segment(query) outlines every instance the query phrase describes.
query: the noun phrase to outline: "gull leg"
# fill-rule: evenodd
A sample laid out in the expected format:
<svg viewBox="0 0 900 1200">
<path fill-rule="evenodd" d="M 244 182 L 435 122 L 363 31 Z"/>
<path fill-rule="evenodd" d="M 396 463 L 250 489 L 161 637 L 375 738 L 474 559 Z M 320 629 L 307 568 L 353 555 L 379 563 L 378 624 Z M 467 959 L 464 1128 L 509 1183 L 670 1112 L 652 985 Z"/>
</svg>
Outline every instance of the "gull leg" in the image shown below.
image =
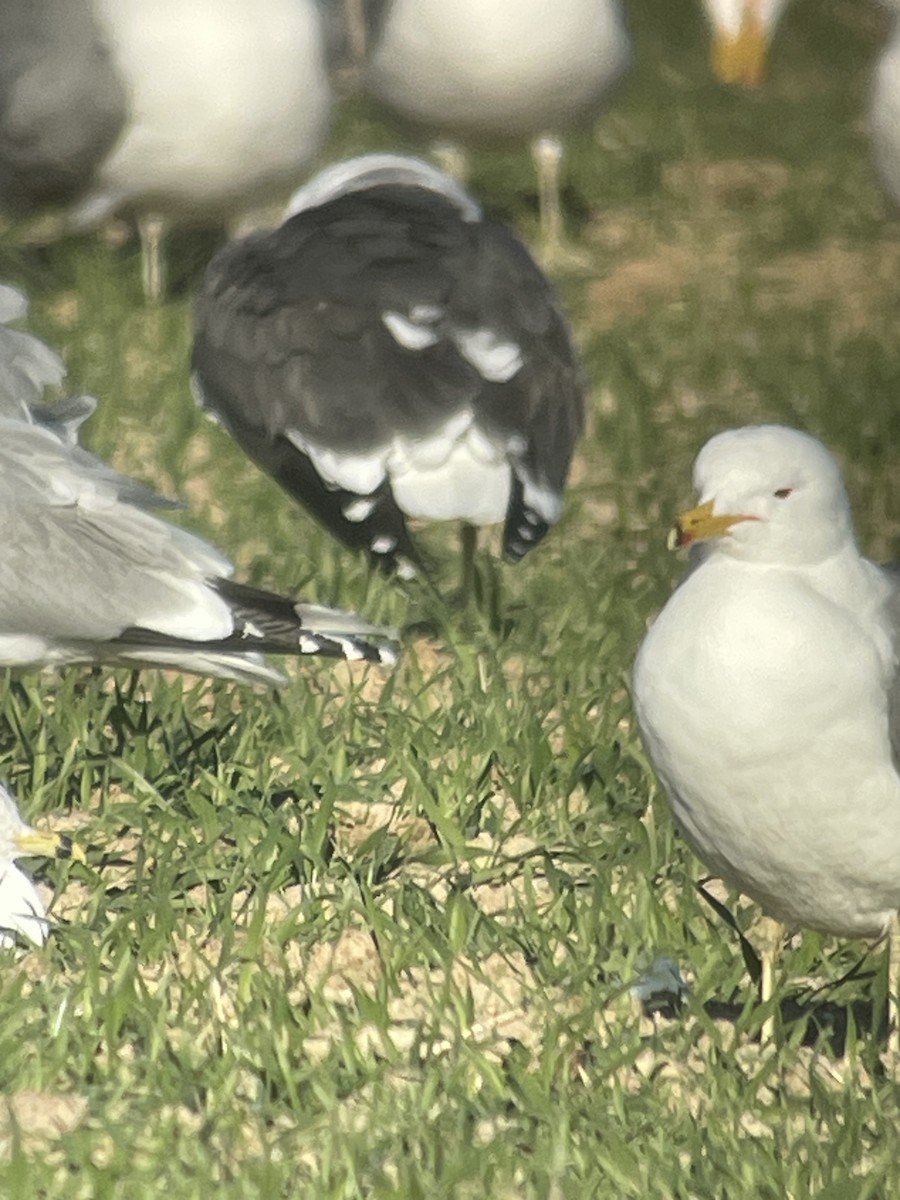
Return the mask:
<svg viewBox="0 0 900 1200">
<path fill-rule="evenodd" d="M 763 1004 L 767 1004 L 774 996 L 774 973 L 775 963 L 781 949 L 784 931 L 781 923 L 764 915 L 760 924 L 758 942 L 761 968 L 760 989 L 760 999 Z M 761 1045 L 770 1044 L 774 1041 L 775 1027 L 774 1013 L 770 1013 L 764 1020 L 760 1034 Z"/>
<path fill-rule="evenodd" d="M 539 210 L 543 253 L 549 257 L 558 257 L 562 250 L 563 242 L 562 216 L 560 195 L 561 185 L 561 168 L 563 149 L 559 139 L 545 134 L 532 143 L 531 150 L 537 176 Z"/>
<path fill-rule="evenodd" d="M 348 45 L 352 64 L 356 67 L 360 67 L 365 61 L 366 53 L 367 34 L 364 4 L 364 0 L 344 0 L 344 19 Z"/>
<path fill-rule="evenodd" d="M 888 1059 L 896 1068 L 900 1068 L 900 914 L 895 913 L 891 920 L 888 933 L 888 1013 L 889 1027 L 887 1047 Z"/>
<path fill-rule="evenodd" d="M 165 230 L 164 219 L 158 214 L 142 214 L 138 219 L 137 225 L 141 246 L 142 283 L 145 296 L 153 302 L 160 302 L 165 294 L 165 265 L 163 255 L 163 239 Z"/>
<path fill-rule="evenodd" d="M 471 603 L 476 591 L 475 555 L 477 548 L 478 531 L 476 527 L 463 521 L 460 532 L 462 565 L 461 585 L 462 589 L 463 603 L 466 607 Z"/>
<path fill-rule="evenodd" d="M 438 167 L 461 185 L 465 185 L 468 175 L 469 164 L 465 150 L 455 142 L 449 141 L 440 141 L 433 144 L 431 153 Z"/>
<path fill-rule="evenodd" d="M 563 146 L 558 138 L 545 135 L 533 140 L 531 147 L 532 158 L 536 170 L 541 234 L 541 259 L 546 266 L 582 270 L 591 268 L 593 264 L 590 255 L 566 243 L 564 235 L 561 196 L 561 185 Z"/>
</svg>

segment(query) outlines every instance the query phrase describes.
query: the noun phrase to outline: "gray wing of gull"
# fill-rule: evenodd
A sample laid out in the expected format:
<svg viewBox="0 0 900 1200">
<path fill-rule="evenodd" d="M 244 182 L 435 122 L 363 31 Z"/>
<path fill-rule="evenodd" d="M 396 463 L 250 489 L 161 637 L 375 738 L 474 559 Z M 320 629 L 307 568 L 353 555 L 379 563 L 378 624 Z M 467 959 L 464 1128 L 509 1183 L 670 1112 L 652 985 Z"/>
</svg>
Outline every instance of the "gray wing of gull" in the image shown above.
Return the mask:
<svg viewBox="0 0 900 1200">
<path fill-rule="evenodd" d="M 15 662 L 14 646 L 33 640 L 35 661 L 67 660 L 76 646 L 99 645 L 138 625 L 171 636 L 213 639 L 231 631 L 224 603 L 206 587 L 208 578 L 227 577 L 232 570 L 229 561 L 198 538 L 128 502 L 128 480 L 65 443 L 48 428 L 0 418 L 0 505 L 6 544 L 0 562 L 0 661 Z"/>
<path fill-rule="evenodd" d="M 79 428 L 97 407 L 93 397 L 76 395 L 47 406 L 42 398 L 45 387 L 58 385 L 66 373 L 59 358 L 39 339 L 5 325 L 27 313 L 27 301 L 16 289 L 0 284 L 0 527 L 4 535 L 0 561 L 0 666 L 36 666 L 74 662 L 101 662 L 164 666 L 201 673 L 277 683 L 285 678 L 265 663 L 262 652 L 393 663 L 396 633 L 354 615 L 301 602 L 231 581 L 231 563 L 206 542 L 148 512 L 163 503 L 151 490 L 119 473 L 78 444 Z"/>
<path fill-rule="evenodd" d="M 59 356 L 42 341 L 30 333 L 9 327 L 9 323 L 27 316 L 28 304 L 23 294 L 13 287 L 0 283 L 0 418 L 16 419 L 42 427 L 51 432 L 67 447 L 73 451 L 72 460 L 80 463 L 96 477 L 103 475 L 122 500 L 144 507 L 182 507 L 178 502 L 162 498 L 144 484 L 121 475 L 78 444 L 81 426 L 97 409 L 97 400 L 89 395 L 68 396 L 48 404 L 42 399 L 46 388 L 59 388 L 65 378 L 66 370 Z"/>
<path fill-rule="evenodd" d="M 39 339 L 28 333 L 11 328 L 5 324 L 0 324 L 0 417 L 28 421 L 33 419 L 32 408 L 39 404 L 46 388 L 59 386 L 65 376 L 65 369 L 59 357 Z"/>
<path fill-rule="evenodd" d="M 356 615 L 301 602 L 231 581 L 231 564 L 214 547 L 129 502 L 130 483 L 75 446 L 69 446 L 46 427 L 0 417 L 0 524 L 6 541 L 0 560 L 0 665 L 29 667 L 76 662 L 105 662 L 139 666 L 152 665 L 276 684 L 285 679 L 260 656 L 265 652 L 394 663 L 396 632 L 370 623 Z"/>
</svg>

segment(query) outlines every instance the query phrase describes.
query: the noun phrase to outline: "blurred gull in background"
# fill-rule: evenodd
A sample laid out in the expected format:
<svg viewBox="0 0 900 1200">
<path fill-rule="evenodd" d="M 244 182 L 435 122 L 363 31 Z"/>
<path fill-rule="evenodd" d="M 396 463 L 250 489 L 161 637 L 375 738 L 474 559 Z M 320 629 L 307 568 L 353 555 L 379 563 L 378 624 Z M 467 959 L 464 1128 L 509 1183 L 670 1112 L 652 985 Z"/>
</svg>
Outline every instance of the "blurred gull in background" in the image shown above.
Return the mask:
<svg viewBox="0 0 900 1200">
<path fill-rule="evenodd" d="M 561 187 L 562 135 L 574 125 L 595 118 L 607 102 L 610 91 L 629 66 L 630 48 L 619 0 L 555 0 L 551 7 L 540 0 L 384 0 L 375 5 L 365 80 L 368 90 L 392 112 L 435 136 L 466 145 L 495 145 L 528 140 L 535 160 L 544 250 L 549 256 L 559 251 L 562 240 Z"/>
<path fill-rule="evenodd" d="M 329 123 L 331 99 L 321 14 L 316 0 L 2 0 L 0 20 L 0 208 L 30 213 L 43 204 L 67 205 L 74 225 L 90 226 L 121 210 L 137 214 L 144 249 L 146 291 L 157 298 L 163 290 L 160 244 L 164 223 L 233 219 L 253 205 L 276 198 L 295 185 L 323 142 Z"/>
</svg>

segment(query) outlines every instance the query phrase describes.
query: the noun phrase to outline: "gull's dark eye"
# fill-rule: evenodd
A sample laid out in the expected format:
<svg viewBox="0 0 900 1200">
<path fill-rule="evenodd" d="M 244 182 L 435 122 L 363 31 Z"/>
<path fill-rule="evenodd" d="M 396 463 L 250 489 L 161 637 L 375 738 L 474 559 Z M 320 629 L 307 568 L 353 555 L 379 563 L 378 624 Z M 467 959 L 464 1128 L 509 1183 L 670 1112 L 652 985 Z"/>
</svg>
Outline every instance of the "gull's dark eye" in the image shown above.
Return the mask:
<svg viewBox="0 0 900 1200">
<path fill-rule="evenodd" d="M 776 490 L 773 494 L 777 499 L 785 499 L 792 494 L 793 488 L 789 487 L 785 487 Z"/>
</svg>

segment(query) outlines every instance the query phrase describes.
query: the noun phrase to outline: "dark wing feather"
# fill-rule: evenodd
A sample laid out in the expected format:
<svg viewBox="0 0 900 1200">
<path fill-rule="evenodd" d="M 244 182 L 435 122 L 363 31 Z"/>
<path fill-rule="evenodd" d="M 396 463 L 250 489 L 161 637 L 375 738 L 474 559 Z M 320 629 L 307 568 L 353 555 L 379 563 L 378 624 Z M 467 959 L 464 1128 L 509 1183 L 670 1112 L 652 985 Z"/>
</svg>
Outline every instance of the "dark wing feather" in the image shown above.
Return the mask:
<svg viewBox="0 0 900 1200">
<path fill-rule="evenodd" d="M 552 290 L 521 244 L 499 224 L 463 220 L 454 203 L 420 188 L 381 185 L 297 214 L 278 230 L 226 246 L 209 267 L 196 308 L 193 366 L 204 406 L 221 419 L 248 453 L 349 545 L 372 545 L 373 535 L 386 534 L 404 556 L 414 558 L 403 517 L 387 491 L 375 493 L 376 507 L 364 529 L 343 518 L 348 492 L 328 500 L 329 485 L 311 480 L 312 464 L 286 435 L 295 430 L 301 438 L 346 455 L 373 453 L 397 436 L 426 437 L 466 407 L 486 434 L 515 444 L 510 470 L 521 479 L 560 493 L 583 417 L 582 379 L 566 324 Z M 459 334 L 486 329 L 520 347 L 524 366 L 506 382 L 491 382 L 460 349 Z M 430 337 L 421 350 L 402 345 L 384 322 L 386 312 L 418 322 Z M 519 525 L 524 519 L 519 501 L 511 516 Z"/>
</svg>

